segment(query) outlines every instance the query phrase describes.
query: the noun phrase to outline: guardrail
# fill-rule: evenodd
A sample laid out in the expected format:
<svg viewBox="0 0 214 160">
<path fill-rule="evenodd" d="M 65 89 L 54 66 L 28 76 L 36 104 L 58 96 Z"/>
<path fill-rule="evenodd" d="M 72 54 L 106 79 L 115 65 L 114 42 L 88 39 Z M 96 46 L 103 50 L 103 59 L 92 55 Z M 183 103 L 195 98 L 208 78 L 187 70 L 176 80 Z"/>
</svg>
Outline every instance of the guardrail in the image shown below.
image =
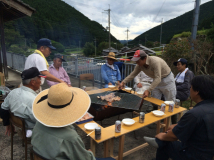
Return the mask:
<svg viewBox="0 0 214 160">
<path fill-rule="evenodd" d="M 105 84 L 104 83 L 104 82 L 101 75 L 101 66 L 107 62 L 104 60 L 97 59 L 85 57 L 72 56 L 68 56 L 66 55 L 62 57 L 67 61 L 62 63 L 62 67 L 65 69 L 68 74 L 77 77 L 79 77 L 80 74 L 90 73 L 94 74 L 94 80 L 101 85 Z M 24 69 L 26 59 L 25 55 L 8 52 L 7 53 L 7 62 L 8 66 L 17 71 L 22 72 Z M 128 63 L 124 63 L 125 67 L 123 68 L 122 66 L 121 74 L 122 78 L 126 77 L 134 70 L 135 64 Z M 133 81 L 130 82 L 126 84 L 126 85 L 130 87 L 133 87 Z M 54 62 L 49 62 L 49 66 L 50 65 Z"/>
</svg>

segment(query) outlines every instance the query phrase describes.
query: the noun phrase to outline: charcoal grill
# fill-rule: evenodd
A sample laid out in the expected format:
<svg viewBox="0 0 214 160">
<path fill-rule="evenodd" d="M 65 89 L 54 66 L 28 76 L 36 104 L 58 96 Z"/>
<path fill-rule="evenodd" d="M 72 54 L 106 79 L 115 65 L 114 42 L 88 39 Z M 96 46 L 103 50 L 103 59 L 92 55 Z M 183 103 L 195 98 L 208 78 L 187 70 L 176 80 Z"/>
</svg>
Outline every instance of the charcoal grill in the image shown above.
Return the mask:
<svg viewBox="0 0 214 160">
<path fill-rule="evenodd" d="M 103 120 L 103 119 L 111 117 L 117 115 L 132 111 L 136 110 L 140 110 L 139 109 L 142 104 L 142 98 L 128 92 L 121 90 L 117 91 L 108 91 L 96 94 L 89 95 L 91 99 L 91 106 L 89 110 L 89 114 L 90 113 L 94 116 L 94 120 L 97 121 Z M 115 93 L 115 96 L 117 96 L 121 97 L 121 100 L 112 102 L 111 104 L 104 100 L 102 100 L 99 98 L 96 97 L 99 96 L 103 96 L 111 93 Z"/>
</svg>

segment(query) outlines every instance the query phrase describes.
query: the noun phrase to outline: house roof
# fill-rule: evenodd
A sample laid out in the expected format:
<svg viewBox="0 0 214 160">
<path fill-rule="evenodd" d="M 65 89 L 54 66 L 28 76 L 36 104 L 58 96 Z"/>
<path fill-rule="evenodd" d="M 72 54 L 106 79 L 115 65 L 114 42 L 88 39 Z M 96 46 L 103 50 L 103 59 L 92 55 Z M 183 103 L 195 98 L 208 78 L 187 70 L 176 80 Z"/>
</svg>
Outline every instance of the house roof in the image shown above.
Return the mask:
<svg viewBox="0 0 214 160">
<path fill-rule="evenodd" d="M 20 0 L 0 0 L 0 11 L 4 12 L 3 13 L 3 22 L 6 22 L 16 19 L 26 16 L 31 16 L 33 12 L 37 11 L 36 10 L 28 5 L 29 4 L 26 4 Z M 1 12 L 0 14 L 2 14 Z"/>
<path fill-rule="evenodd" d="M 117 50 L 112 47 L 110 47 L 110 52 L 118 53 L 117 52 L 119 51 Z M 105 49 L 103 49 L 103 52 L 109 52 L 109 48 Z"/>
</svg>

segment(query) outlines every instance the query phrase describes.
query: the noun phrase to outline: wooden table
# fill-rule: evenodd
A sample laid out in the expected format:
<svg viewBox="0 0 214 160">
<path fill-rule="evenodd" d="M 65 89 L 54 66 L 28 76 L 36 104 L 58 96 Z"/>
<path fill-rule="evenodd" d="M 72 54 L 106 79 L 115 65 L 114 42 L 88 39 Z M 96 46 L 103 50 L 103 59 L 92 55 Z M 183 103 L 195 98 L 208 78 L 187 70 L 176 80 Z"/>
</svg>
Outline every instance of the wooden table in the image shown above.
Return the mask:
<svg viewBox="0 0 214 160">
<path fill-rule="evenodd" d="M 179 114 L 179 118 L 181 118 L 182 114 L 186 109 L 182 107 L 176 108 L 174 108 L 174 112 L 168 112 L 168 107 L 167 105 L 165 115 L 160 117 L 154 116 L 151 112 L 146 114 L 145 115 L 145 119 L 144 123 L 139 123 L 139 117 L 132 118 L 134 119 L 133 120 L 137 121 L 134 125 L 130 126 L 121 125 L 121 132 L 119 133 L 115 133 L 115 125 L 114 125 L 104 128 L 98 124 L 101 128 L 101 139 L 99 140 L 95 140 L 95 132 L 89 135 L 91 139 L 90 138 L 90 143 L 91 149 L 94 155 L 95 155 L 95 142 L 99 144 L 100 143 L 104 142 L 104 157 L 112 157 L 116 159 L 121 160 L 126 156 L 143 148 L 149 145 L 147 144 L 149 143 L 145 143 L 128 151 L 124 153 L 123 153 L 125 137 L 126 134 L 134 131 L 154 123 L 157 123 L 157 133 L 161 132 L 160 131 L 160 126 L 164 127 L 164 132 L 169 127 L 170 123 L 170 119 L 172 115 Z M 119 151 L 117 156 L 114 156 L 113 153 L 114 138 L 119 138 Z M 162 105 L 163 101 L 152 97 L 150 98 L 146 97 L 145 100 L 157 105 Z M 99 93 L 107 91 L 111 91 L 113 89 L 104 88 L 106 89 L 100 89 L 96 90 L 88 91 L 88 94 L 92 94 Z M 85 130 L 84 125 L 86 124 L 79 124 L 78 127 L 83 130 L 86 134 L 90 133 L 90 131 Z M 161 120 L 164 120 L 164 124 L 160 124 Z M 134 94 L 134 91 L 130 93 Z M 139 95 L 137 96 L 141 96 L 143 95 Z M 95 123 L 97 122 L 91 121 Z"/>
</svg>

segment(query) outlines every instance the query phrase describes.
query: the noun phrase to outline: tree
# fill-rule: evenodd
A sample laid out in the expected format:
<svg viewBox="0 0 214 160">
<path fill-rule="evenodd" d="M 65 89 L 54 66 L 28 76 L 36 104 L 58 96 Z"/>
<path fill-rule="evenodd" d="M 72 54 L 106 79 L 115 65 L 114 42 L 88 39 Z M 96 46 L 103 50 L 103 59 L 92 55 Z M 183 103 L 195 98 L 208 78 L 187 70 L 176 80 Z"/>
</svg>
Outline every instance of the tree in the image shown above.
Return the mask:
<svg viewBox="0 0 214 160">
<path fill-rule="evenodd" d="M 93 43 L 87 42 L 86 43 L 83 50 L 84 55 L 88 57 L 89 56 L 93 55 L 95 52 L 95 48 Z"/>
<path fill-rule="evenodd" d="M 57 50 L 53 52 L 59 52 L 60 53 L 64 52 L 65 48 L 61 43 L 57 42 L 56 42 L 52 40 L 52 42 L 51 40 L 52 44 L 56 49 Z"/>
<path fill-rule="evenodd" d="M 4 29 L 5 35 L 5 39 L 6 49 L 9 49 L 12 44 L 22 44 L 20 43 L 25 41 L 23 40 L 25 40 L 23 36 L 21 36 L 19 32 L 14 30 L 15 29 Z"/>
</svg>

